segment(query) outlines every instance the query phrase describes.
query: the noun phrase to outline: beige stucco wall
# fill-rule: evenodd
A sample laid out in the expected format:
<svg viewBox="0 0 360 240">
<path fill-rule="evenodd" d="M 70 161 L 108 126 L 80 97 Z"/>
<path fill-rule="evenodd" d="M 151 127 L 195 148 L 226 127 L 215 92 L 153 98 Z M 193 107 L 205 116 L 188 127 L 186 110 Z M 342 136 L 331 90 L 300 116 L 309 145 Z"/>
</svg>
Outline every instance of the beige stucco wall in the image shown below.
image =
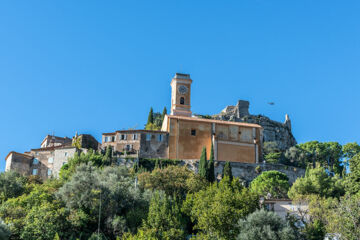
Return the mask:
<svg viewBox="0 0 360 240">
<path fill-rule="evenodd" d="M 164 121 L 168 121 L 163 126 L 163 131 L 165 127 L 169 132 L 169 157 L 173 159 L 200 159 L 202 148 L 207 147 L 208 159 L 210 156 L 211 143 L 214 142 L 215 159 L 222 161 L 240 162 L 249 163 L 256 163 L 261 154 L 260 137 L 260 128 L 242 126 L 231 124 L 212 122 L 197 121 L 196 119 L 191 119 L 191 120 L 167 117 Z M 196 136 L 191 136 L 191 130 L 196 130 Z M 255 141 L 257 145 L 256 148 Z"/>
<path fill-rule="evenodd" d="M 218 156 L 217 160 L 220 161 L 242 162 L 245 163 L 254 163 L 256 162 L 255 155 L 255 148 L 252 144 L 252 146 L 245 146 L 232 144 L 220 143 L 218 141 L 217 145 L 218 151 Z"/>
</svg>

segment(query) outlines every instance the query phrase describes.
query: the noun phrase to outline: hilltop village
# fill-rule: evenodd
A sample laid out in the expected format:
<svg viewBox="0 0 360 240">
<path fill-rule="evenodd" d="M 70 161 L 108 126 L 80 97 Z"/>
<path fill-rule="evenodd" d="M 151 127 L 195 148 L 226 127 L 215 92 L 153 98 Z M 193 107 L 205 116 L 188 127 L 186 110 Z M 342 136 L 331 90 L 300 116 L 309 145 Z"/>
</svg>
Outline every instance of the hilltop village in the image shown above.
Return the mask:
<svg viewBox="0 0 360 240">
<path fill-rule="evenodd" d="M 354 223 L 353 219 L 358 219 L 360 184 L 360 147 L 356 142 L 342 145 L 337 142 L 324 142 L 312 141 L 298 144 L 292 133 L 292 123 L 287 113 L 283 123 L 271 120 L 267 116 L 250 114 L 248 101 L 240 100 L 234 105 L 226 106 L 218 115 L 199 115 L 192 112 L 191 103 L 191 92 L 192 80 L 189 74 L 176 73 L 171 82 L 171 108 L 168 115 L 166 109 L 160 114 L 151 108 L 145 129 L 131 129 L 102 133 L 101 142 L 89 134 L 76 134 L 72 138 L 47 135 L 38 147 L 23 153 L 11 151 L 6 157 L 6 171 L 0 174 L 0 240 L 2 232 L 12 237 L 4 239 L 114 239 L 134 240 L 155 239 L 204 239 L 245 240 L 270 239 L 262 236 L 277 236 L 271 239 L 335 239 L 331 236 L 353 236 L 345 239 L 360 239 L 359 222 Z M 343 227 L 335 223 L 344 222 Z"/>
<path fill-rule="evenodd" d="M 72 138 L 48 135 L 42 141 L 39 148 L 35 148 L 23 153 L 11 151 L 6 157 L 6 171 L 12 170 L 25 175 L 36 175 L 44 179 L 59 175 L 61 167 L 77 153 L 85 153 L 90 149 L 103 152 L 111 145 L 113 157 L 120 159 L 131 158 L 137 159 L 141 158 L 176 159 L 191 163 L 198 161 L 204 146 L 209 150 L 213 147 L 215 161 L 221 166 L 227 161 L 239 167 L 250 166 L 254 164 L 264 163 L 263 153 L 264 149 L 264 143 L 269 142 L 274 143 L 283 151 L 297 144 L 291 132 L 291 122 L 287 114 L 284 123 L 277 122 L 261 115 L 249 115 L 249 101 L 239 100 L 236 106 L 228 106 L 219 114 L 212 116 L 193 115 L 191 108 L 191 90 L 192 80 L 189 74 L 176 73 L 171 82 L 171 112 L 163 117 L 161 130 L 125 130 L 103 133 L 100 144 L 93 136 L 86 134 L 77 134 Z M 207 151 L 208 159 L 211 151 Z"/>
</svg>

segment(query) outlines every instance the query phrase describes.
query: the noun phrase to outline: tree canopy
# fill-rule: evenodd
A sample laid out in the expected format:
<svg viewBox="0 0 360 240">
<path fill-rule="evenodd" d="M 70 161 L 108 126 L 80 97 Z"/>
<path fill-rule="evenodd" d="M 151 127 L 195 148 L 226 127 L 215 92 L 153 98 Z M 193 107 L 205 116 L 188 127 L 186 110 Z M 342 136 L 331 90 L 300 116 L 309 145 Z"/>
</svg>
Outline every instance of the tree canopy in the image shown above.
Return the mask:
<svg viewBox="0 0 360 240">
<path fill-rule="evenodd" d="M 263 172 L 252 181 L 250 187 L 251 191 L 261 196 L 265 196 L 265 197 L 270 194 L 272 198 L 286 198 L 289 187 L 289 180 L 286 174 L 282 173 L 278 171 L 267 171 Z"/>
</svg>

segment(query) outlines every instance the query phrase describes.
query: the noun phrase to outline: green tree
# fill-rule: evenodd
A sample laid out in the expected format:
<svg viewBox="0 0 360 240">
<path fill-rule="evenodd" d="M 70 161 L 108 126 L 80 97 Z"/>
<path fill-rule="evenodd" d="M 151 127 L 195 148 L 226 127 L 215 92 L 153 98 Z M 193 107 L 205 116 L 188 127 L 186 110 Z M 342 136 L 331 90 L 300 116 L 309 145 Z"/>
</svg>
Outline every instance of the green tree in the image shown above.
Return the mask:
<svg viewBox="0 0 360 240">
<path fill-rule="evenodd" d="M 297 239 L 296 234 L 286 221 L 285 221 L 275 213 L 270 211 L 266 211 L 262 209 L 250 214 L 245 220 L 240 220 L 239 223 L 240 234 L 237 237 L 238 240 L 260 240 L 258 239 L 267 240 L 293 240 Z"/>
<path fill-rule="evenodd" d="M 208 174 L 207 158 L 206 147 L 203 147 L 199 163 L 199 169 L 198 171 L 200 176 L 204 178 L 207 178 Z"/>
<path fill-rule="evenodd" d="M 167 109 L 165 106 L 162 113 L 162 121 L 163 121 L 165 116 L 167 113 Z"/>
<path fill-rule="evenodd" d="M 98 167 L 103 166 L 104 162 L 103 163 L 104 158 L 105 157 L 101 154 L 91 149 L 89 149 L 87 153 L 80 153 L 82 154 L 77 153 L 73 156 L 75 157 L 69 159 L 67 164 L 63 165 L 59 173 L 60 179 L 65 180 L 69 180 L 71 177 L 75 172 L 77 167 L 82 164 L 86 164 L 91 163 L 93 166 Z"/>
<path fill-rule="evenodd" d="M 22 231 L 21 235 L 21 239 L 28 240 L 36 239 L 41 240 L 49 240 L 53 239 L 57 232 L 67 232 L 70 227 L 69 222 L 66 220 L 67 214 L 66 210 L 60 205 L 62 204 L 55 201 L 53 203 L 45 202 L 39 206 L 33 207 L 28 213 L 24 220 L 25 227 Z"/>
<path fill-rule="evenodd" d="M 263 172 L 252 181 L 250 187 L 251 191 L 261 196 L 266 196 L 270 193 L 272 198 L 286 198 L 289 187 L 289 180 L 286 174 L 283 173 L 278 171 L 272 170 L 274 171 L 267 171 Z"/>
<path fill-rule="evenodd" d="M 305 225 L 304 232 L 305 238 L 308 240 L 313 240 L 324 239 L 326 234 L 326 230 L 323 222 L 317 219 L 312 222 L 310 222 Z"/>
<path fill-rule="evenodd" d="M 280 163 L 282 157 L 282 153 L 280 152 L 273 152 L 275 153 L 270 153 L 266 154 L 264 158 L 265 158 L 267 164 L 268 163 L 274 163 L 272 164 Z"/>
<path fill-rule="evenodd" d="M 311 168 L 307 169 L 307 172 L 305 176 L 297 179 L 289 190 L 288 195 L 291 199 L 300 198 L 304 197 L 304 196 L 313 194 L 317 195 L 321 197 L 337 197 L 337 198 L 345 194 L 343 180 L 337 177 L 331 177 L 328 175 L 323 167 L 317 167 L 315 168 Z"/>
<path fill-rule="evenodd" d="M 11 232 L 11 239 L 53 239 L 55 232 L 61 231 L 62 235 L 61 236 L 67 239 L 70 234 L 68 230 L 67 212 L 63 211 L 63 203 L 55 198 L 55 193 L 61 185 L 60 181 L 54 179 L 50 179 L 43 184 L 33 183 L 29 183 L 27 187 L 27 192 L 16 198 L 11 198 L 2 204 L 0 206 L 0 218 L 4 220 L 9 227 Z M 48 228 L 48 233 L 44 234 L 40 237 L 40 233 L 45 227 Z M 49 236 L 51 232 L 53 235 Z"/>
<path fill-rule="evenodd" d="M 297 146 L 292 146 L 294 147 L 291 147 L 285 151 L 283 163 L 287 165 L 295 166 L 299 167 L 306 168 L 307 165 L 309 161 L 309 156 L 310 154 L 303 149 Z"/>
<path fill-rule="evenodd" d="M 342 174 L 343 167 L 341 161 L 342 155 L 342 146 L 337 142 L 326 142 L 322 143 L 317 141 L 312 141 L 301 144 L 296 145 L 305 151 L 306 151 L 308 158 L 307 163 L 313 163 L 313 168 L 318 163 L 325 168 L 332 172 L 336 174 Z"/>
<path fill-rule="evenodd" d="M 106 151 L 102 161 L 103 161 L 103 165 L 107 165 L 106 166 L 112 165 L 113 161 L 113 152 L 112 145 L 111 147 L 110 145 L 106 147 Z"/>
<path fill-rule="evenodd" d="M 23 177 L 18 173 L 11 171 L 7 172 L 4 172 L 0 173 L 0 201 L 1 203 L 5 201 L 10 198 L 13 198 L 19 196 L 24 193 L 25 189 L 25 186 L 27 181 L 25 177 Z"/>
<path fill-rule="evenodd" d="M 7 225 L 5 224 L 0 220 L 0 239 L 3 240 L 8 240 L 11 234 L 9 229 Z"/>
<path fill-rule="evenodd" d="M 215 181 L 215 173 L 214 160 L 214 156 L 213 143 L 211 146 L 210 157 L 208 165 L 208 173 L 207 180 L 212 183 L 213 182 Z"/>
<path fill-rule="evenodd" d="M 148 117 L 147 126 L 149 124 L 153 124 L 154 122 L 153 109 L 151 106 Z"/>
<path fill-rule="evenodd" d="M 231 181 L 233 180 L 232 169 L 230 162 L 227 161 L 224 166 L 222 174 L 223 179 L 225 177 L 229 177 L 227 178 Z"/>
<path fill-rule="evenodd" d="M 157 190 L 164 191 L 167 195 L 171 196 L 175 196 L 180 199 L 184 199 L 187 194 L 196 192 L 209 186 L 206 180 L 185 167 L 177 166 L 169 166 L 162 169 L 158 168 L 153 170 L 151 173 L 147 172 L 142 173 L 138 175 L 139 182 L 141 188 L 153 190 Z"/>
<path fill-rule="evenodd" d="M 360 154 L 358 154 L 354 156 L 349 160 L 350 166 L 350 172 L 346 178 L 345 183 L 346 187 L 346 191 L 351 194 L 355 194 L 360 192 L 360 180 L 359 182 L 360 176 Z"/>
<path fill-rule="evenodd" d="M 155 231 L 155 237 L 160 240 L 165 239 L 184 239 L 185 235 L 185 225 L 180 208 L 177 201 L 169 197 L 162 193 L 156 192 L 153 196 L 150 205 L 148 216 L 143 225 L 141 229 L 146 233 L 150 231 L 150 234 Z"/>
<path fill-rule="evenodd" d="M 195 224 L 194 228 L 200 231 L 199 233 L 209 237 L 206 239 L 234 239 L 239 232 L 237 221 L 257 209 L 259 205 L 258 197 L 240 184 L 238 179 L 234 179 L 229 185 L 229 180 L 226 176 L 218 183 L 214 183 L 205 189 L 193 194 L 188 194 L 186 200 L 183 204 L 183 211 L 190 217 L 191 221 Z"/>
<path fill-rule="evenodd" d="M 342 149 L 344 156 L 343 162 L 346 167 L 349 168 L 350 164 L 350 159 L 354 158 L 356 155 L 360 153 L 360 145 L 355 142 L 351 143 L 348 143 L 344 145 L 343 145 Z"/>
<path fill-rule="evenodd" d="M 115 237 L 115 235 L 121 235 L 127 230 L 135 231 L 140 224 L 144 215 L 138 212 L 146 212 L 148 207 L 148 197 L 135 186 L 134 181 L 126 168 L 113 166 L 100 169 L 96 169 L 90 164 L 87 165 L 83 164 L 78 167 L 72 178 L 59 189 L 57 196 L 66 203 L 67 209 L 73 213 L 70 218 L 72 224 L 80 232 L 90 235 L 97 229 L 97 217 L 99 214 L 99 205 L 101 201 L 101 208 L 100 223 L 102 231 L 109 237 Z"/>
<path fill-rule="evenodd" d="M 54 237 L 54 240 L 61 240 L 57 232 Z"/>
<path fill-rule="evenodd" d="M 341 235 L 341 239 L 350 240 L 360 239 L 360 194 L 352 195 L 348 194 L 341 198 L 339 203 L 335 205 L 332 209 L 332 214 L 328 214 L 328 222 L 331 224 L 327 224 L 326 228 L 327 232 L 332 233 L 337 233 Z"/>
</svg>

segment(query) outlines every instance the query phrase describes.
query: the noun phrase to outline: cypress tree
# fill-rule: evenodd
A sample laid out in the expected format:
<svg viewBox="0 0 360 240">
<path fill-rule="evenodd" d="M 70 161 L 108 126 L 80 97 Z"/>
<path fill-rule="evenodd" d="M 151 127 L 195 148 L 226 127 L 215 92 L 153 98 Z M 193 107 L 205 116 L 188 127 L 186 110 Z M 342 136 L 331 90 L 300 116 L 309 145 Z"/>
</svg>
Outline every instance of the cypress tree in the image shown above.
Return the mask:
<svg viewBox="0 0 360 240">
<path fill-rule="evenodd" d="M 233 178 L 232 172 L 232 169 L 230 164 L 231 163 L 227 161 L 225 164 L 224 168 L 223 169 L 223 177 L 227 176 L 228 177 L 231 182 Z"/>
<path fill-rule="evenodd" d="M 159 159 L 156 159 L 155 164 L 155 169 L 158 169 L 159 167 Z"/>
<path fill-rule="evenodd" d="M 215 177 L 214 160 L 214 154 L 213 145 L 212 143 L 211 148 L 210 157 L 208 165 L 208 178 L 207 178 L 209 182 L 213 182 L 215 181 Z"/>
<path fill-rule="evenodd" d="M 150 111 L 148 117 L 147 125 L 151 123 L 152 125 L 154 122 L 153 109 L 151 106 Z"/>
<path fill-rule="evenodd" d="M 105 154 L 103 158 L 103 164 L 106 165 L 111 165 L 112 163 L 112 148 L 111 146 L 107 146 Z"/>
<path fill-rule="evenodd" d="M 202 152 L 199 163 L 199 171 L 198 171 L 200 176 L 202 177 L 207 178 L 208 174 L 207 160 L 206 151 L 206 147 L 203 147 Z"/>
<path fill-rule="evenodd" d="M 165 106 L 162 113 L 162 121 L 163 121 L 165 116 L 167 113 L 167 109 Z"/>
</svg>

